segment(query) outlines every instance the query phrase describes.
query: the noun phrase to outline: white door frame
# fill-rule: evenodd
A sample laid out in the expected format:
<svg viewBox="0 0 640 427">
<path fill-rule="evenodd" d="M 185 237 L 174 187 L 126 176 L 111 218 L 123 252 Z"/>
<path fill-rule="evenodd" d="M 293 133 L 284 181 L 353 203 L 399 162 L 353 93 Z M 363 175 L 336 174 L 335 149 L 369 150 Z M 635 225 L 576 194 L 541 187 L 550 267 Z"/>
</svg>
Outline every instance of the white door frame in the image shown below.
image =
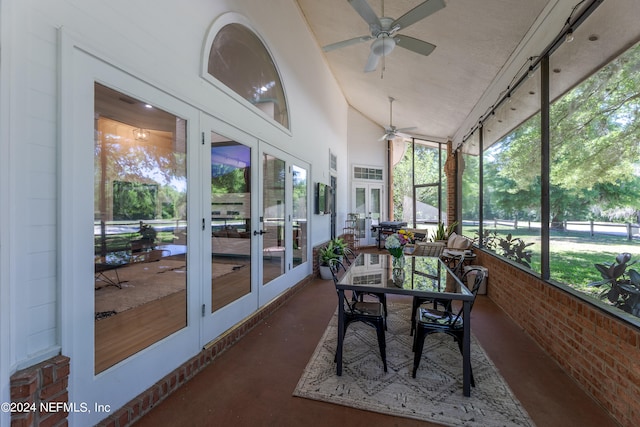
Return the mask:
<svg viewBox="0 0 640 427">
<path fill-rule="evenodd" d="M 291 245 L 285 245 L 284 274 L 263 285 L 262 281 L 263 261 L 263 251 L 264 236 L 259 234 L 256 246 L 260 252 L 257 257 L 258 262 L 259 292 L 258 290 L 259 306 L 262 306 L 269 302 L 296 283 L 303 279 L 311 273 L 312 266 L 311 247 L 307 246 L 307 262 L 293 268 L 293 253 Z M 284 238 L 285 242 L 293 242 L 292 219 L 292 177 L 291 166 L 295 165 L 307 170 L 307 177 L 311 176 L 309 164 L 286 153 L 263 141 L 259 141 L 258 159 L 260 182 L 258 209 L 259 209 L 258 219 L 263 213 L 262 181 L 263 173 L 263 156 L 267 154 L 285 161 L 286 176 L 285 183 L 285 223 Z M 310 223 L 311 202 L 312 194 L 310 182 L 307 181 L 307 218 Z M 262 224 L 258 224 L 257 230 L 261 230 Z M 308 234 L 310 226 L 306 228 Z M 306 241 L 310 242 L 308 235 Z"/>
<path fill-rule="evenodd" d="M 369 246 L 376 245 L 377 233 L 372 232 L 371 227 L 375 225 L 384 218 L 386 214 L 385 191 L 385 186 L 383 182 L 377 181 L 370 181 L 361 180 L 352 182 L 352 207 L 351 212 L 359 214 L 359 233 L 360 235 L 359 246 Z M 380 195 L 379 204 L 380 218 L 372 218 L 372 201 L 370 196 L 373 189 L 380 189 Z M 359 212 L 363 208 L 357 206 L 357 198 L 356 196 L 358 188 L 364 188 L 365 194 L 364 212 Z"/>
<path fill-rule="evenodd" d="M 81 47 L 81 43 L 62 32 L 61 37 L 60 107 L 59 216 L 58 251 L 60 255 L 58 278 L 60 285 L 60 329 L 61 353 L 71 358 L 69 402 L 95 402 L 115 408 L 121 407 L 199 351 L 199 326 L 197 306 L 201 295 L 196 291 L 200 278 L 197 271 L 189 271 L 187 282 L 186 326 L 98 374 L 94 374 L 94 312 L 94 253 L 93 230 L 94 208 L 93 197 L 86 197 L 94 193 L 94 84 L 97 82 L 157 106 L 187 121 L 187 163 L 197 164 L 197 147 L 199 143 L 199 115 L 196 109 L 148 83 L 101 60 Z M 198 265 L 194 254 L 198 251 L 200 198 L 193 190 L 200 187 L 196 177 L 189 176 L 187 199 L 188 241 L 187 264 Z M 70 425 L 93 425 L 105 417 L 105 413 L 92 412 L 71 412 L 68 417 Z"/>
<path fill-rule="evenodd" d="M 200 260 L 202 264 L 202 275 L 203 279 L 201 308 L 202 318 L 202 327 L 200 345 L 205 345 L 256 311 L 259 306 L 258 300 L 259 288 L 258 284 L 259 274 L 257 263 L 259 241 L 257 236 L 251 236 L 251 261 L 250 265 L 251 289 L 250 293 L 213 312 L 211 307 L 212 295 L 212 288 L 206 284 L 211 282 L 211 257 L 212 249 L 211 228 L 211 187 L 210 183 L 211 169 L 211 133 L 213 132 L 249 147 L 251 151 L 251 231 L 257 230 L 259 226 L 258 220 L 259 216 L 258 204 L 259 194 L 259 171 L 258 140 L 227 124 L 201 112 L 201 127 L 203 142 L 201 148 L 199 168 L 203 183 L 201 196 L 203 200 L 202 207 L 202 221 L 207 232 L 202 236 Z"/>
</svg>

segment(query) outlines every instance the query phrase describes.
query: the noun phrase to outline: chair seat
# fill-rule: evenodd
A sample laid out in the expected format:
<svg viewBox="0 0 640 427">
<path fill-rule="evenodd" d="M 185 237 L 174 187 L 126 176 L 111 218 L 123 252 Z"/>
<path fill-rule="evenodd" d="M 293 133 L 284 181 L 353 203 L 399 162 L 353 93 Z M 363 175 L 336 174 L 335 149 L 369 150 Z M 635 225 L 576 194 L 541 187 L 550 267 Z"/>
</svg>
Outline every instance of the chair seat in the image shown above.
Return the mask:
<svg viewBox="0 0 640 427">
<path fill-rule="evenodd" d="M 378 302 L 360 302 L 362 301 L 354 303 L 353 308 L 353 312 L 360 314 L 364 314 L 370 316 L 382 316 L 384 313 L 384 309 L 382 304 Z"/>
<path fill-rule="evenodd" d="M 424 341 L 426 336 L 432 333 L 445 333 L 453 337 L 457 343 L 461 354 L 464 356 L 463 340 L 464 338 L 464 320 L 462 307 L 457 313 L 452 313 L 450 305 L 447 310 L 438 310 L 436 304 L 436 308 L 432 309 L 420 307 L 415 311 L 416 329 L 413 346 L 414 356 L 414 363 L 412 375 L 415 378 L 421 359 L 424 346 Z M 473 298 L 469 312 L 473 306 L 480 284 L 484 279 L 485 272 L 480 269 L 469 269 L 462 277 L 462 283 L 468 283 L 467 279 L 471 272 L 476 275 L 471 290 Z M 471 368 L 470 377 L 470 382 L 471 386 L 475 387 L 475 382 Z"/>
<path fill-rule="evenodd" d="M 426 326 L 441 326 L 449 328 L 462 328 L 464 324 L 463 318 L 453 315 L 452 312 L 425 308 L 420 308 L 417 319 L 420 324 Z"/>
</svg>

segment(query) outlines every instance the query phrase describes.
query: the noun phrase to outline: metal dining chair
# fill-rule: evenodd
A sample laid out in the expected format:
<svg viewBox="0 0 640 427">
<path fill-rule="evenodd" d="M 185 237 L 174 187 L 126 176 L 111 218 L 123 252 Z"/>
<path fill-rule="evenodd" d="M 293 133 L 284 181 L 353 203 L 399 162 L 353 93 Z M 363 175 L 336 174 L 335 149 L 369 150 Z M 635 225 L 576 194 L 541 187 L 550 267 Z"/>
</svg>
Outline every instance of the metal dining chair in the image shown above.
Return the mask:
<svg viewBox="0 0 640 427">
<path fill-rule="evenodd" d="M 414 356 L 414 361 L 412 375 L 414 379 L 422 357 L 424 342 L 427 335 L 434 333 L 444 333 L 452 336 L 457 343 L 461 354 L 463 354 L 463 346 L 464 324 L 467 320 L 462 317 L 463 310 L 462 306 L 456 314 L 449 310 L 442 310 L 419 307 L 414 312 L 416 327 L 413 346 Z M 463 276 L 463 283 L 466 283 L 467 277 L 475 275 L 471 291 L 474 298 L 471 302 L 472 309 L 479 288 L 483 281 L 485 273 L 484 270 L 472 268 L 466 271 Z M 471 385 L 475 388 L 475 383 L 471 369 Z"/>
<path fill-rule="evenodd" d="M 412 303 L 412 312 L 410 335 L 413 335 L 416 327 L 416 322 L 415 313 L 417 308 L 424 304 L 428 302 L 432 302 L 434 306 L 433 308 L 437 308 L 438 304 L 441 304 L 445 309 L 449 309 L 450 301 L 444 301 L 430 298 L 422 297 L 418 297 L 414 296 Z M 462 255 L 452 270 L 453 274 L 457 277 L 461 278 L 463 273 L 464 255 Z"/>
<path fill-rule="evenodd" d="M 342 301 L 338 301 L 339 304 L 343 304 L 344 310 L 344 327 L 343 331 L 345 336 L 349 325 L 354 322 L 362 322 L 376 329 L 379 348 L 384 369 L 387 373 L 386 349 L 385 328 L 386 330 L 385 311 L 384 306 L 379 302 L 371 302 L 351 300 L 345 296 Z M 340 275 L 347 271 L 344 266 L 339 260 L 332 260 L 330 267 L 335 286 L 338 284 Z M 337 353 L 333 361 L 337 361 Z"/>
<path fill-rule="evenodd" d="M 386 328 L 386 320 L 388 312 L 387 307 L 386 293 L 381 293 L 369 292 L 363 293 L 353 292 L 353 301 L 359 301 L 364 302 L 365 295 L 369 295 L 377 299 L 381 303 L 383 304 L 385 320 L 385 330 Z M 344 250 L 344 259 L 349 266 L 356 259 L 357 255 L 354 251 L 347 247 Z"/>
</svg>

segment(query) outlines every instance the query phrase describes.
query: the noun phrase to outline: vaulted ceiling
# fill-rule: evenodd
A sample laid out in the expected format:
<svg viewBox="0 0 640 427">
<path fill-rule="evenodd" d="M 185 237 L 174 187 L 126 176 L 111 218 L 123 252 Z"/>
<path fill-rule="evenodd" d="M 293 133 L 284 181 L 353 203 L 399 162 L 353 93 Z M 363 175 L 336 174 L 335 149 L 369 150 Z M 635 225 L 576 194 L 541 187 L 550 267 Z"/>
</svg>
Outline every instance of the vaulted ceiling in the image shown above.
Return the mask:
<svg viewBox="0 0 640 427">
<path fill-rule="evenodd" d="M 540 53 L 563 29 L 579 0 L 444 0 L 445 6 L 415 23 L 400 29 L 396 34 L 406 35 L 436 45 L 435 49 L 427 57 L 402 46 L 402 41 L 387 55 L 381 59 L 375 71 L 369 72 L 364 71 L 375 37 L 323 53 L 349 104 L 384 129 L 390 124 L 389 97 L 393 97 L 393 125 L 399 128 L 415 127 L 408 133 L 425 136 L 437 141 L 451 139 L 459 142 L 523 66 L 527 59 Z M 425 1 L 420 0 L 296 0 L 320 48 L 337 42 L 371 34 L 369 25 L 359 12 L 369 7 L 377 17 L 384 16 L 397 19 Z M 434 5 L 443 0 L 427 0 Z M 366 1 L 366 5 L 357 4 Z"/>
</svg>

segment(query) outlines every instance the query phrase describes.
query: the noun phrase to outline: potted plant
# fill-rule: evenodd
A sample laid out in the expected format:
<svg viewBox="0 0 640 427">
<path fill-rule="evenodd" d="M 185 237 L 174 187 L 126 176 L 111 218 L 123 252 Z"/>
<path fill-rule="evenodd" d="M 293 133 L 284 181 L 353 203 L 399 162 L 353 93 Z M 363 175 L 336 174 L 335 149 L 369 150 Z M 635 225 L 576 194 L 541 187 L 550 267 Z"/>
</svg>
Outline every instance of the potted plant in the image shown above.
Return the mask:
<svg viewBox="0 0 640 427">
<path fill-rule="evenodd" d="M 339 255 L 335 251 L 334 241 L 330 240 L 326 246 L 319 249 L 319 268 L 321 279 L 328 280 L 333 278 L 330 268 L 331 261 L 339 259 Z"/>
<path fill-rule="evenodd" d="M 616 258 L 615 263 L 609 263 L 595 264 L 595 266 L 602 276 L 603 280 L 591 283 L 588 286 L 603 287 L 599 295 L 601 299 L 606 299 L 614 306 L 626 312 L 636 316 L 640 316 L 640 273 L 634 269 L 626 269 L 637 261 L 631 261 L 631 253 L 621 253 Z"/>
<path fill-rule="evenodd" d="M 131 241 L 131 250 L 133 253 L 140 252 L 146 252 L 155 248 L 155 244 L 157 235 L 155 228 L 148 224 L 141 222 L 140 227 L 138 231 L 141 237 L 139 239 Z"/>
<path fill-rule="evenodd" d="M 444 222 L 439 222 L 431 237 L 431 241 L 435 242 L 442 241 L 447 241 L 449 237 L 454 230 L 458 223 L 459 222 L 455 221 L 448 226 L 445 226 Z"/>
<path fill-rule="evenodd" d="M 340 258 L 344 255 L 344 251 L 347 246 L 347 244 L 343 239 L 338 237 L 330 241 L 330 242 L 333 246 L 334 251 L 338 256 Z"/>
</svg>

